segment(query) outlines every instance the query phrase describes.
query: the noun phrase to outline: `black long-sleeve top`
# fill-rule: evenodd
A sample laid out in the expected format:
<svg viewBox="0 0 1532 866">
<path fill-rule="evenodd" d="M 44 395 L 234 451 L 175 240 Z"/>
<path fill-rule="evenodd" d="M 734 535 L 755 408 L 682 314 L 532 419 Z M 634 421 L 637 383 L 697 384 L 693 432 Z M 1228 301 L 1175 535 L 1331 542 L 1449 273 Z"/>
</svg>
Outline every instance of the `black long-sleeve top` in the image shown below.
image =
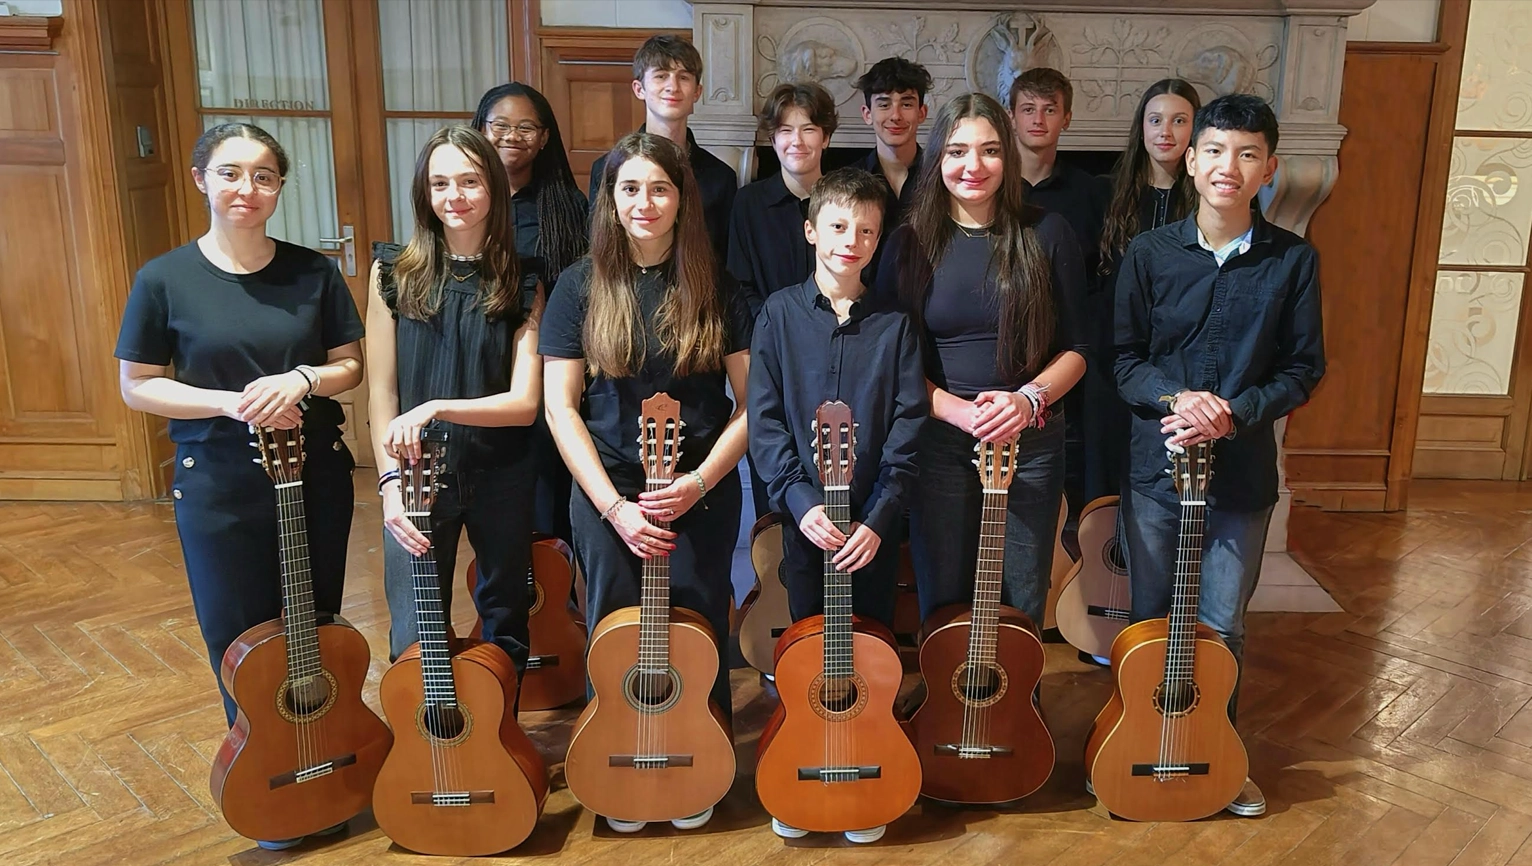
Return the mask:
<svg viewBox="0 0 1532 866">
<path fill-rule="evenodd" d="M 808 200 L 799 198 L 789 190 L 781 172 L 740 188 L 734 200 L 729 227 L 727 269 L 740 286 L 753 313 L 758 313 L 767 297 L 777 290 L 797 285 L 813 273 L 815 266 L 814 249 L 806 240 L 804 226 L 807 216 Z"/>
</svg>

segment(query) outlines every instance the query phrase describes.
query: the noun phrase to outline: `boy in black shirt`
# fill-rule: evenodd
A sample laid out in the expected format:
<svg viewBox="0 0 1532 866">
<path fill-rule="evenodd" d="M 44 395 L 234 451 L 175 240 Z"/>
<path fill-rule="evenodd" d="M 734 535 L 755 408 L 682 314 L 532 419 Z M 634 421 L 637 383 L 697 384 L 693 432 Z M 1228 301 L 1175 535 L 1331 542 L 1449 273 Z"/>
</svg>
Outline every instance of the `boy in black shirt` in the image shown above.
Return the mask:
<svg viewBox="0 0 1532 866">
<path fill-rule="evenodd" d="M 1277 121 L 1269 105 L 1253 95 L 1230 95 L 1213 100 L 1197 113 L 1186 161 L 1201 201 L 1194 216 L 1136 237 L 1127 249 L 1116 287 L 1116 377 L 1121 395 L 1134 411 L 1129 478 L 1121 500 L 1131 579 L 1133 621 L 1166 616 L 1171 605 L 1179 532 L 1179 498 L 1167 473 L 1166 447 L 1216 442 L 1207 498 L 1198 618 L 1219 633 L 1242 666 L 1245 611 L 1259 578 L 1268 525 L 1278 496 L 1277 451 L 1273 423 L 1307 401 L 1325 369 L 1316 252 L 1303 238 L 1266 222 L 1250 203 L 1276 170 Z M 1247 817 L 1265 813 L 1265 799 L 1249 780 L 1228 811 Z M 1237 687 L 1228 709 L 1233 719 L 1238 699 Z"/>
<path fill-rule="evenodd" d="M 733 168 L 698 144 L 687 123 L 701 94 L 702 59 L 696 48 L 681 37 L 661 34 L 647 39 L 633 57 L 633 95 L 646 104 L 646 121 L 638 130 L 663 136 L 679 144 L 687 154 L 700 192 L 706 224 L 717 260 L 721 265 L 727 256 L 729 218 L 738 185 L 738 176 Z M 592 208 L 607 159 L 605 153 L 592 164 L 588 193 Z"/>
<path fill-rule="evenodd" d="M 924 98 L 933 85 L 932 75 L 922 65 L 901 57 L 889 57 L 876 62 L 857 81 L 855 86 L 864 96 L 863 119 L 875 132 L 876 146 L 861 163 L 861 167 L 884 181 L 888 187 L 882 222 L 882 238 L 887 238 L 898 225 L 905 210 L 913 200 L 921 165 L 922 151 L 918 143 L 918 130 L 929 114 Z M 876 275 L 882 241 L 866 271 Z"/>
<path fill-rule="evenodd" d="M 897 531 L 905 493 L 913 481 L 916 436 L 930 408 L 917 336 L 906 315 L 868 295 L 860 277 L 878 244 L 885 187 L 864 170 L 848 167 L 826 174 L 813 188 L 805 234 L 815 248 L 816 270 L 808 280 L 771 295 L 758 318 L 753 342 L 749 401 L 750 449 L 778 512 L 791 513 L 793 524 L 784 527 L 782 570 L 794 621 L 823 612 L 823 551 L 835 551 L 835 565 L 853 576 L 853 613 L 892 626 L 899 544 L 882 544 Z M 850 495 L 854 520 L 850 534 L 841 533 L 825 515 L 822 483 L 814 461 L 816 409 L 823 401 L 847 402 L 856 424 L 855 459 Z"/>
</svg>

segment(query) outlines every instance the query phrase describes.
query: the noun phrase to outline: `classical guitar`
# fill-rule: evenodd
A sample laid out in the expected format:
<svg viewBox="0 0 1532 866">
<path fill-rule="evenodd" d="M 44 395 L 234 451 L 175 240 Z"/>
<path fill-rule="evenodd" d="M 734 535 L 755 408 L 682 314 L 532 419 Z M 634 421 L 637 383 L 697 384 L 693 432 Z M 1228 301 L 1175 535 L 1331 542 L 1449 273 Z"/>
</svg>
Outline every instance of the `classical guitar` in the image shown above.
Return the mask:
<svg viewBox="0 0 1532 866">
<path fill-rule="evenodd" d="M 1107 496 L 1093 501 L 1082 510 L 1078 530 L 1081 558 L 1064 578 L 1057 608 L 1058 629 L 1066 641 L 1077 649 L 1100 658 L 1107 657 L 1114 639 L 1128 624 L 1130 613 L 1130 593 L 1127 567 L 1117 532 L 1119 496 Z"/>
<path fill-rule="evenodd" d="M 1205 443 L 1171 454 L 1181 513 L 1173 599 L 1168 617 L 1135 623 L 1118 634 L 1110 650 L 1115 689 L 1087 737 L 1085 764 L 1096 794 L 1105 809 L 1123 818 L 1144 821 L 1186 821 L 1207 817 L 1225 808 L 1241 791 L 1249 769 L 1246 751 L 1228 716 L 1227 705 L 1237 680 L 1238 664 L 1220 637 L 1209 627 L 1197 622 L 1207 485 L 1210 477 L 1211 447 Z"/>
<path fill-rule="evenodd" d="M 884 625 L 853 618 L 851 573 L 839 571 L 826 550 L 823 570 L 825 614 L 798 621 L 780 637 L 775 655 L 776 684 L 781 702 L 759 739 L 756 790 L 778 836 L 795 839 L 809 831 L 844 832 L 850 841 L 866 843 L 880 839 L 888 823 L 904 814 L 918 797 L 921 785 L 921 763 L 892 710 L 903 672 L 894 636 Z M 850 407 L 842 402 L 823 403 L 816 412 L 816 458 L 824 493 L 826 515 L 844 533 L 851 535 L 850 485 L 854 468 L 854 432 Z"/>
<path fill-rule="evenodd" d="M 569 746 L 564 771 L 569 790 L 583 806 L 604 817 L 617 832 L 637 832 L 649 821 L 669 821 L 681 830 L 702 827 L 734 781 L 735 761 L 732 734 L 720 708 L 709 697 L 719 666 L 716 639 L 706 618 L 694 611 L 670 606 L 670 556 L 660 555 L 642 562 L 640 606 L 613 611 L 596 624 L 586 663 L 595 695 L 578 719 Z M 641 403 L 640 450 L 648 490 L 662 490 L 675 480 L 682 436 L 679 403 L 661 392 Z"/>
<path fill-rule="evenodd" d="M 211 795 L 233 830 L 252 839 L 288 839 L 311 834 L 343 822 L 366 809 L 372 799 L 373 783 L 391 743 L 391 732 L 361 698 L 371 658 L 365 637 L 338 615 L 323 623 L 316 615 L 310 574 L 303 483 L 304 445 L 302 431 L 251 427 L 259 462 L 275 485 L 283 606 L 282 617 L 247 629 L 227 650 L 220 665 L 223 682 L 239 708 L 236 721 L 218 751 L 211 773 Z"/>
<path fill-rule="evenodd" d="M 521 681 L 519 708 L 524 711 L 546 710 L 566 705 L 585 696 L 585 652 L 587 636 L 585 619 L 574 599 L 574 557 L 569 545 L 555 536 L 534 533 L 527 582 L 529 601 L 529 621 L 530 653 Z M 477 579 L 476 559 L 470 563 L 467 573 L 468 592 L 473 592 Z M 475 634 L 483 626 L 480 622 L 475 624 Z"/>
<path fill-rule="evenodd" d="M 519 725 L 512 709 L 518 685 L 512 659 L 496 644 L 469 639 L 451 640 L 433 551 L 411 558 L 419 641 L 398 658 L 381 679 L 380 699 L 397 736 L 374 786 L 374 814 L 384 834 L 406 849 L 432 855 L 477 856 L 499 853 L 519 845 L 534 830 L 548 789 L 546 769 L 538 752 Z M 445 448 L 446 432 L 430 428 L 422 432 L 422 458 L 400 469 L 405 512 L 424 535 L 430 536 L 430 514 L 437 487 L 434 471 Z"/>
<path fill-rule="evenodd" d="M 1058 627 L 1056 615 L 1057 604 L 1064 585 L 1064 578 L 1075 562 L 1063 543 L 1064 528 L 1068 517 L 1068 503 L 1066 498 L 1061 497 L 1060 507 L 1054 544 L 1054 552 L 1050 577 L 1050 588 L 1046 600 L 1043 627 L 1050 641 L 1056 640 L 1056 636 L 1051 633 L 1056 632 Z"/>
<path fill-rule="evenodd" d="M 781 516 L 773 513 L 759 518 L 751 528 L 751 558 L 756 577 L 756 585 L 747 596 L 743 605 L 744 615 L 739 628 L 739 642 L 742 655 L 750 666 L 770 678 L 774 675 L 774 650 L 778 639 L 791 623 L 787 593 L 779 572 L 783 557 Z"/>
<path fill-rule="evenodd" d="M 929 695 L 910 720 L 909 729 L 921 761 L 924 780 L 921 793 L 936 800 L 976 804 L 1005 803 L 1025 796 L 1040 788 L 1054 769 L 1055 748 L 1033 696 L 1044 670 L 1044 650 L 1035 626 L 1023 612 L 1001 604 L 1008 492 L 1015 465 L 1015 440 L 999 443 L 979 443 L 977 464 L 983 491 L 983 497 L 972 605 L 953 605 L 934 612 L 927 624 L 919 659 Z"/>
</svg>

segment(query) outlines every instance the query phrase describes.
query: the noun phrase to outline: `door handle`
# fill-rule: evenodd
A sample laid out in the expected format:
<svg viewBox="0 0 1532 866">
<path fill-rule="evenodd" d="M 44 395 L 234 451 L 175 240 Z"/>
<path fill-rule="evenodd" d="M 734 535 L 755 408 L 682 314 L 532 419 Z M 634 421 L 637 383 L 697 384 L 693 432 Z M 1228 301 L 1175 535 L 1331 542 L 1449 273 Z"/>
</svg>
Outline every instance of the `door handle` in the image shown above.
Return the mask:
<svg viewBox="0 0 1532 866">
<path fill-rule="evenodd" d="M 350 225 L 341 225 L 340 230 L 341 237 L 329 238 L 322 237 L 317 239 L 320 244 L 330 246 L 337 246 L 341 248 L 342 254 L 343 273 L 348 277 L 353 277 L 357 276 L 356 264 L 354 227 Z"/>
</svg>

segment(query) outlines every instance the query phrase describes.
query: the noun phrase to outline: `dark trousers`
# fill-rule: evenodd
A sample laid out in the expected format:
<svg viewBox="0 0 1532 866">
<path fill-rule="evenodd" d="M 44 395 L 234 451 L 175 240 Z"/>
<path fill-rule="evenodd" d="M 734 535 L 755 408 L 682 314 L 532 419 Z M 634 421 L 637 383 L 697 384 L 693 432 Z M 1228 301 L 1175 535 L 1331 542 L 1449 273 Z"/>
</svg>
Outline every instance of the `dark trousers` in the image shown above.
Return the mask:
<svg viewBox="0 0 1532 866">
<path fill-rule="evenodd" d="M 939 419 L 929 418 L 923 425 L 916 456 L 920 469 L 911 510 L 911 544 L 922 622 L 943 605 L 971 603 L 977 560 L 983 492 L 974 464 L 976 439 Z M 1064 471 L 1064 418 L 1057 415 L 1042 428 L 1025 429 L 1019 437 L 1017 459 L 1008 498 L 1002 583 L 1002 603 L 1019 609 L 1041 628 L 1049 586 Z"/>
<path fill-rule="evenodd" d="M 237 707 L 218 674 L 224 653 L 245 630 L 281 616 L 283 600 L 275 492 L 272 481 L 253 459 L 258 455 L 246 436 L 178 445 L 172 493 L 177 524 L 195 612 L 223 701 L 228 723 L 233 726 Z M 354 503 L 351 473 L 355 462 L 336 431 L 317 431 L 305 435 L 304 493 L 309 563 L 316 614 L 324 619 L 339 613 L 343 594 L 347 545 Z"/>
<path fill-rule="evenodd" d="M 1131 411 L 1118 392 L 1113 374 L 1111 353 L 1100 353 L 1092 357 L 1085 376 L 1075 390 L 1082 394 L 1082 449 L 1081 506 L 1104 496 L 1118 495 L 1127 472 Z M 1075 509 L 1075 503 L 1071 501 L 1071 511 Z"/>
<path fill-rule="evenodd" d="M 540 412 L 531 428 L 531 446 L 534 457 L 536 495 L 533 526 L 538 533 L 559 538 L 572 545 L 569 502 L 571 494 L 572 478 L 552 437 L 544 416 Z"/>
<path fill-rule="evenodd" d="M 431 513 L 431 539 L 437 565 L 443 608 L 450 611 L 459 538 L 465 527 L 476 558 L 478 574 L 474 590 L 474 606 L 482 621 L 481 639 L 499 645 L 515 663 L 518 673 L 524 669 L 529 652 L 528 614 L 530 603 L 528 580 L 531 551 L 533 462 L 525 458 L 511 466 L 443 474 Z M 390 611 L 390 656 L 393 660 L 419 639 L 410 554 L 384 529 L 384 587 Z"/>
<path fill-rule="evenodd" d="M 792 523 L 790 515 L 784 520 L 782 536 L 783 556 L 781 573 L 788 595 L 790 614 L 794 622 L 824 613 L 824 551 L 812 542 Z M 900 551 L 900 538 L 883 538 L 877 553 L 869 564 L 851 575 L 852 611 L 855 616 L 876 620 L 892 630 L 896 599 L 896 585 Z"/>
<path fill-rule="evenodd" d="M 737 472 L 730 471 L 693 508 L 672 523 L 671 529 L 677 533 L 676 548 L 670 555 L 670 596 L 672 605 L 697 612 L 709 621 L 718 650 L 718 673 L 710 693 L 727 718 L 732 718 L 728 656 L 732 556 L 738 534 L 743 491 Z M 614 528 L 605 522 L 578 484 L 571 495 L 571 525 L 579 541 L 575 551 L 586 579 L 587 619 L 593 636 L 601 619 L 618 609 L 640 605 L 642 560 L 633 555 Z M 617 492 L 635 501 L 641 486 L 612 477 Z"/>
</svg>

